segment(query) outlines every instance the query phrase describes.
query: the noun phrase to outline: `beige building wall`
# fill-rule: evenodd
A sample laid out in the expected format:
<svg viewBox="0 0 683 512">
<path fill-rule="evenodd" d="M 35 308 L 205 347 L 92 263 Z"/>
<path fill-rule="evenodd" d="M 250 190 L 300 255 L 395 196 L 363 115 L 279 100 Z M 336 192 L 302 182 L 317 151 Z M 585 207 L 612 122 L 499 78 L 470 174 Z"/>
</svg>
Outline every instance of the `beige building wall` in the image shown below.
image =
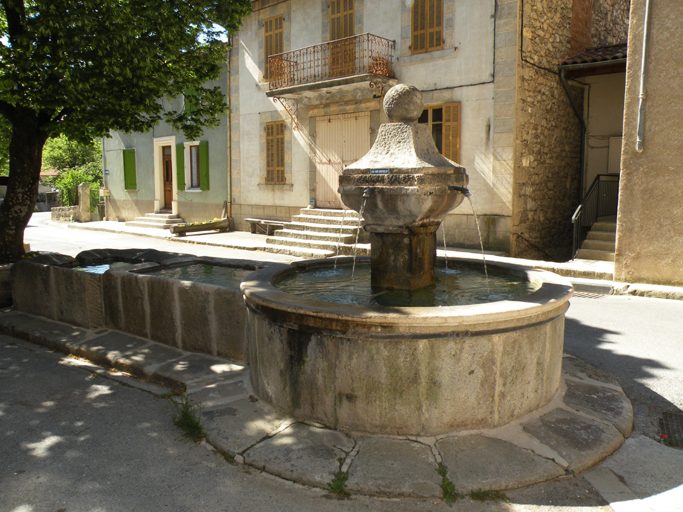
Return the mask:
<svg viewBox="0 0 683 512">
<path fill-rule="evenodd" d="M 626 86 L 623 147 L 615 262 L 615 281 L 676 285 L 683 285 L 683 202 L 680 198 L 683 187 L 683 173 L 681 169 L 683 158 L 683 137 L 680 130 L 683 125 L 683 82 L 681 72 L 683 68 L 683 54 L 680 50 L 680 43 L 683 38 L 683 2 L 652 1 L 648 51 L 645 108 L 644 141 L 642 153 L 636 150 L 636 141 L 644 18 L 644 0 L 633 0 L 631 9 Z"/>
</svg>

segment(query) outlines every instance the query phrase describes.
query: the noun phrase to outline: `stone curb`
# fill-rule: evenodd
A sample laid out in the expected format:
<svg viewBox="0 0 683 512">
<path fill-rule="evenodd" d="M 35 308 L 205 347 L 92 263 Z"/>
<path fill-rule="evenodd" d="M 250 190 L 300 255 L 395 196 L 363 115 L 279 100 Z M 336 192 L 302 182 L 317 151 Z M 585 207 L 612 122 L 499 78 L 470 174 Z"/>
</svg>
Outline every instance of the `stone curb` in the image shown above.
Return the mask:
<svg viewBox="0 0 683 512">
<path fill-rule="evenodd" d="M 184 392 L 202 407 L 202 421 L 210 444 L 235 460 L 290 481 L 326 489 L 333 485 L 350 493 L 378 496 L 408 496 L 441 499 L 442 485 L 451 482 L 460 494 L 478 490 L 510 490 L 585 471 L 615 452 L 632 431 L 633 411 L 630 402 L 614 379 L 580 360 L 566 355 L 563 362 L 564 383 L 560 392 L 548 405 L 510 424 L 491 430 L 458 432 L 432 437 L 383 436 L 333 430 L 284 416 L 251 394 L 248 369 L 224 359 L 184 351 L 111 330 L 93 331 L 15 311 L 11 309 L 0 310 L 0 333 L 81 357 Z"/>
</svg>

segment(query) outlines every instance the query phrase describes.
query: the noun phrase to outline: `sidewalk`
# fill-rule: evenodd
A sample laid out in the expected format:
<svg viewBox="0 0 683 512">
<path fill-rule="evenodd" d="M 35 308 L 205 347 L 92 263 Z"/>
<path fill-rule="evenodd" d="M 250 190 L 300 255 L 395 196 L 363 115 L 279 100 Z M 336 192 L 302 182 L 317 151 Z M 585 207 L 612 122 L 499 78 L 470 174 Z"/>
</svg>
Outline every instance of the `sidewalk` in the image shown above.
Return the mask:
<svg viewBox="0 0 683 512">
<path fill-rule="evenodd" d="M 487 262 L 502 262 L 528 266 L 550 271 L 566 277 L 572 282 L 576 291 L 584 293 L 626 295 L 631 295 L 655 298 L 683 300 L 683 288 L 657 285 L 613 282 L 614 266 L 612 262 L 579 259 L 561 263 L 513 258 L 502 256 L 498 253 L 490 253 L 485 256 Z M 72 223 L 67 226 L 74 229 L 102 231 L 162 239 L 182 243 L 199 244 L 245 250 L 264 251 L 266 244 L 266 236 L 261 234 L 252 234 L 243 231 L 195 233 L 180 237 L 162 229 L 141 228 L 125 226 L 125 222 L 99 221 L 88 223 Z M 473 250 L 453 248 L 448 248 L 446 253 L 441 249 L 437 249 L 437 254 L 443 257 L 445 253 L 450 258 L 464 257 L 478 259 L 482 258 L 481 253 Z"/>
</svg>

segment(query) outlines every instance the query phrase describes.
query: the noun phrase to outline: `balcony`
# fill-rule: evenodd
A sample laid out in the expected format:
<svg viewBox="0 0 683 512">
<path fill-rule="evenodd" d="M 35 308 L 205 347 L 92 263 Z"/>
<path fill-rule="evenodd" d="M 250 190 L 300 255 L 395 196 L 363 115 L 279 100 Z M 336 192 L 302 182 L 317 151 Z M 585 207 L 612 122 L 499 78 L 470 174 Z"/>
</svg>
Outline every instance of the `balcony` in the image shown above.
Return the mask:
<svg viewBox="0 0 683 512">
<path fill-rule="evenodd" d="M 267 96 L 296 98 L 308 92 L 344 88 L 357 84 L 371 84 L 382 87 L 395 83 L 393 69 L 393 57 L 395 42 L 368 33 L 360 35 L 353 36 L 270 56 L 268 61 L 269 73 Z"/>
</svg>

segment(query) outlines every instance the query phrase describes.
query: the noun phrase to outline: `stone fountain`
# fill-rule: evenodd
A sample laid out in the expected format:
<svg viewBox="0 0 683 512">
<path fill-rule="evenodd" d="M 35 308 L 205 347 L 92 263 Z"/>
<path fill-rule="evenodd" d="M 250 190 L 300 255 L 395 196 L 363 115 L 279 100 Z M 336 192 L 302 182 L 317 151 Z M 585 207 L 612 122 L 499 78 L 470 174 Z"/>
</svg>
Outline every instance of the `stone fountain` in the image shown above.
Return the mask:
<svg viewBox="0 0 683 512">
<path fill-rule="evenodd" d="M 436 307 L 388 307 L 349 305 L 307 298 L 282 291 L 277 285 L 281 279 L 333 266 L 328 260 L 274 266 L 255 272 L 241 284 L 247 307 L 246 339 L 251 382 L 255 393 L 278 409 L 294 417 L 345 430 L 384 434 L 427 436 L 457 431 L 498 427 L 526 415 L 550 402 L 560 387 L 565 313 L 573 289 L 567 281 L 551 273 L 518 266 L 497 264 L 498 269 L 521 277 L 536 287 L 533 293 L 510 300 L 460 306 Z M 426 127 L 415 122 L 422 110 L 420 92 L 403 84 L 387 92 L 384 107 L 390 122 L 381 126 L 375 144 L 365 157 L 345 169 L 340 179 L 340 192 L 346 205 L 362 213 L 371 236 L 371 277 L 373 289 L 418 290 L 433 284 L 436 255 L 435 233 L 445 214 L 462 202 L 469 181 L 464 168 L 440 156 Z"/>
</svg>

